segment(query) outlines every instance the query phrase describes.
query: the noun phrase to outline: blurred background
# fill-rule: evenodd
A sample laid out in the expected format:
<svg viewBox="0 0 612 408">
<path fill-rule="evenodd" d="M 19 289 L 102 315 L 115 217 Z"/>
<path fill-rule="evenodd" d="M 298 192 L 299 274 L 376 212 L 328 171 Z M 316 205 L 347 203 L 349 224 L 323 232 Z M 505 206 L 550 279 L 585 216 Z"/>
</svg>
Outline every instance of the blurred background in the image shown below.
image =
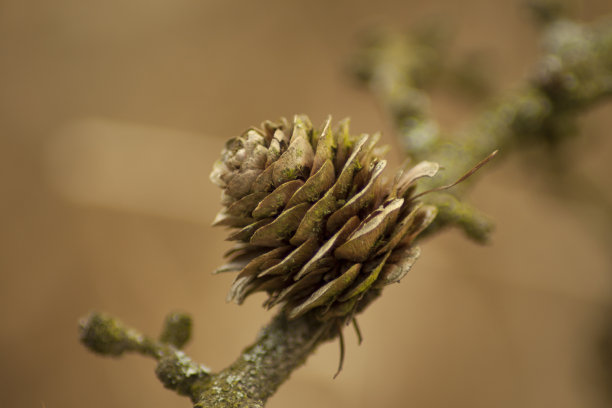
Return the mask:
<svg viewBox="0 0 612 408">
<path fill-rule="evenodd" d="M 167 312 L 180 309 L 192 313 L 196 329 L 186 353 L 216 371 L 231 363 L 272 315 L 259 306 L 265 297 L 251 298 L 242 307 L 224 303 L 233 275 L 211 276 L 211 271 L 222 262 L 226 231 L 209 226 L 219 208 L 219 191 L 207 177 L 226 139 L 263 120 L 305 112 L 318 124 L 330 113 L 337 120 L 350 115 L 354 132 L 384 131 L 384 142 L 397 146 L 389 119 L 374 100 L 347 75 L 346 64 L 357 47 L 359 33 L 375 25 L 404 30 L 431 20 L 441 23 L 452 35 L 451 52 L 456 55 L 483 54 L 494 93 L 510 91 L 529 73 L 538 53 L 538 32 L 520 1 L 330 1 L 112 0 L 101 2 L 74 0 L 1 0 L 0 15 L 0 407 L 104 407 L 115 406 L 188 407 L 190 401 L 164 389 L 154 376 L 154 361 L 132 354 L 117 360 L 93 355 L 78 343 L 77 320 L 92 310 L 106 311 L 148 334 L 156 335 Z M 612 262 L 608 227 L 593 207 L 571 204 L 548 191 L 549 179 L 534 164 L 546 153 L 535 151 L 484 170 L 470 200 L 494 218 L 498 226 L 490 246 L 476 246 L 454 229 L 423 243 L 421 259 L 401 284 L 393 286 L 359 318 L 365 342 L 358 347 L 352 331 L 347 331 L 347 354 L 343 373 L 332 381 L 338 361 L 338 343 L 324 344 L 269 402 L 268 407 L 611 407 L 612 375 L 609 370 L 612 329 Z M 612 104 L 608 101 L 580 118 L 582 136 L 569 144 L 574 171 L 587 177 L 611 200 Z M 432 104 L 440 123 L 454 129 L 483 106 L 437 91 Z M 590 0 L 573 4 L 576 17 L 587 21 L 612 13 L 609 0 Z M 400 163 L 399 149 L 392 150 L 391 161 Z"/>
</svg>

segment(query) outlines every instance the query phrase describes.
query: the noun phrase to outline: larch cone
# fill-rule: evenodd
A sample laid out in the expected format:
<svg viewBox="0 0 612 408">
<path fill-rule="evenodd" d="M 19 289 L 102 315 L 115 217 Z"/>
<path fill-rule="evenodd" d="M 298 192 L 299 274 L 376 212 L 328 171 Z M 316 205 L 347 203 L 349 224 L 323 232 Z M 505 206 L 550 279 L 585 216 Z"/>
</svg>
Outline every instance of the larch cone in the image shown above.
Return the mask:
<svg viewBox="0 0 612 408">
<path fill-rule="evenodd" d="M 333 131 L 330 117 L 320 130 L 314 129 L 308 117 L 296 114 L 292 123 L 283 118 L 277 122 L 267 121 L 228 141 L 211 175 L 211 180 L 223 189 L 222 200 L 223 207 L 213 224 L 228 226 L 233 230 L 228 239 L 238 244 L 225 255 L 229 261 L 216 272 L 238 272 L 227 298 L 241 304 L 251 293 L 263 291 L 269 295 L 263 306 L 270 308 L 279 304 L 291 320 L 310 312 L 323 321 L 347 322 L 379 295 L 384 286 L 400 281 L 412 267 L 421 252 L 414 244 L 416 238 L 434 219 L 438 209 L 413 199 L 416 181 L 422 177 L 432 177 L 439 170 L 436 163 L 422 162 L 409 169 L 403 168 L 389 181 L 382 175 L 387 163 L 382 157 L 386 148 L 375 147 L 380 135 L 350 135 L 348 119 L 341 121 Z"/>
</svg>

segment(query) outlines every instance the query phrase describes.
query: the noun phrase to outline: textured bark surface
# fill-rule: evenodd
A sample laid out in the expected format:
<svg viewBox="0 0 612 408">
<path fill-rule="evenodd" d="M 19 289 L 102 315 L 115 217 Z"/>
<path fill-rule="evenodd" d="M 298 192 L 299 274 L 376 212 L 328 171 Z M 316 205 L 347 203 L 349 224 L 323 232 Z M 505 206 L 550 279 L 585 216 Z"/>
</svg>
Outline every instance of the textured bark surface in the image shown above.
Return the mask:
<svg viewBox="0 0 612 408">
<path fill-rule="evenodd" d="M 291 321 L 287 320 L 283 314 L 278 314 L 269 325 L 263 328 L 254 344 L 245 349 L 237 360 L 222 372 L 215 374 L 199 397 L 196 407 L 262 407 L 270 396 L 274 394 L 278 387 L 289 378 L 292 371 L 304 363 L 306 359 L 320 343 L 333 337 L 330 333 L 330 326 L 307 317 Z"/>
</svg>

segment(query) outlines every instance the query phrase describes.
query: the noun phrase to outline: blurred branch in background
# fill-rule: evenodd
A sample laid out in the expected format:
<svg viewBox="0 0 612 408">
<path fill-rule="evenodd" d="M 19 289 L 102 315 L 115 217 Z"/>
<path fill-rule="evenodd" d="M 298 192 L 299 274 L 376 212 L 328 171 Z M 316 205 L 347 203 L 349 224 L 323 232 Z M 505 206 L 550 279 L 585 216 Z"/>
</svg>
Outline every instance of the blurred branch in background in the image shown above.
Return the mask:
<svg viewBox="0 0 612 408">
<path fill-rule="evenodd" d="M 407 155 L 415 161 L 426 159 L 439 162 L 445 167 L 440 184 L 453 181 L 494 150 L 500 149 L 503 156 L 535 144 L 549 146 L 551 155 L 562 142 L 575 133 L 575 120 L 578 115 L 612 94 L 612 24 L 608 21 L 582 25 L 565 18 L 551 8 L 536 8 L 543 24 L 543 53 L 531 77 L 513 94 L 506 97 L 480 115 L 471 126 L 451 136 L 442 132 L 430 112 L 427 92 L 441 72 L 441 56 L 431 36 L 412 36 L 385 34 L 371 40 L 356 59 L 355 71 L 381 101 L 392 116 Z M 197 406 L 261 406 L 322 341 L 334 338 L 332 334 L 320 332 L 322 326 L 306 316 L 289 323 L 279 314 L 251 346 L 229 367 L 215 374 L 202 373 L 202 382 L 188 393 Z M 426 199 L 439 208 L 440 214 L 430 234 L 452 224 L 458 225 L 471 237 L 479 241 L 486 241 L 492 228 L 491 222 L 462 200 L 465 187 L 453 189 L 453 193 L 432 193 Z M 121 344 L 148 355 L 158 356 L 165 353 L 163 344 L 155 342 L 158 351 L 152 352 L 139 341 L 132 341 L 130 336 L 121 335 Z M 94 350 L 108 332 L 92 330 L 84 343 Z M 157 369 L 159 378 L 170 378 L 176 367 L 171 364 Z"/>
<path fill-rule="evenodd" d="M 589 25 L 582 25 L 561 16 L 557 6 L 538 3 L 532 7 L 543 25 L 542 55 L 536 65 L 532 76 L 515 93 L 503 98 L 491 108 L 487 109 L 468 127 L 452 134 L 442 131 L 430 111 L 428 92 L 443 72 L 439 67 L 443 52 L 435 36 L 410 35 L 394 33 L 377 33 L 371 36 L 354 60 L 353 72 L 377 97 L 390 113 L 407 156 L 416 161 L 429 160 L 439 162 L 446 170 L 441 175 L 443 182 L 451 182 L 492 151 L 499 148 L 502 158 L 514 150 L 541 143 L 549 147 L 552 156 L 559 144 L 576 133 L 576 119 L 578 115 L 612 94 L 612 25 L 608 19 Z M 447 194 L 433 194 L 426 198 L 440 207 L 440 215 L 430 228 L 430 232 L 451 224 L 459 225 L 472 239 L 485 242 L 492 226 L 487 219 L 466 204 L 459 205 Z M 459 196 L 469 183 L 463 183 L 454 190 Z"/>
</svg>

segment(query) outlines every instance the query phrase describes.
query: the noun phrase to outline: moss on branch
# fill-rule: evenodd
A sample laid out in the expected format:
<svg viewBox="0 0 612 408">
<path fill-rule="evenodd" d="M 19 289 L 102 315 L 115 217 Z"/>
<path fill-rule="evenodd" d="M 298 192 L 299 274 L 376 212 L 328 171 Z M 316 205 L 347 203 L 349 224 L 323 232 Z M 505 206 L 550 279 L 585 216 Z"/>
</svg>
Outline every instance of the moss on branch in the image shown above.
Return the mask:
<svg viewBox="0 0 612 408">
<path fill-rule="evenodd" d="M 197 407 L 219 407 L 223 408 L 246 407 L 263 407 L 266 401 L 289 376 L 293 370 L 300 366 L 319 344 L 335 337 L 338 332 L 328 323 L 320 322 L 309 315 L 293 320 L 287 320 L 283 313 L 279 313 L 260 333 L 255 342 L 244 350 L 236 361 L 224 370 L 213 374 L 205 366 L 195 363 L 174 344 L 167 341 L 156 341 L 125 325 L 112 317 L 98 313 L 93 313 L 79 322 L 80 341 L 92 351 L 104 355 L 119 356 L 126 352 L 135 352 L 156 359 L 158 363 L 155 372 L 164 386 L 190 398 Z M 172 314 L 167 317 L 162 339 L 188 338 L 192 320 L 185 314 Z"/>
<path fill-rule="evenodd" d="M 190 337 L 191 318 L 185 314 L 177 313 L 170 314 L 167 318 L 162 333 L 161 340 L 157 341 L 126 326 L 116 319 L 104 314 L 94 312 L 79 322 L 80 341 L 92 351 L 103 355 L 114 356 L 119 356 L 126 352 L 134 352 L 157 359 L 158 363 L 156 370 L 156 374 L 165 387 L 174 390 L 182 395 L 188 396 L 195 402 L 210 379 L 210 370 L 203 365 L 195 363 L 183 352 L 179 348 L 183 346 Z"/>
<path fill-rule="evenodd" d="M 293 370 L 303 364 L 309 356 L 320 343 L 335 337 L 336 333 L 329 324 L 318 321 L 309 315 L 293 320 L 287 320 L 283 313 L 279 313 L 259 334 L 254 344 L 246 348 L 235 362 L 227 368 L 219 373 L 214 375 L 209 385 L 201 395 L 196 407 L 261 407 L 280 385 L 288 379 Z"/>
</svg>

